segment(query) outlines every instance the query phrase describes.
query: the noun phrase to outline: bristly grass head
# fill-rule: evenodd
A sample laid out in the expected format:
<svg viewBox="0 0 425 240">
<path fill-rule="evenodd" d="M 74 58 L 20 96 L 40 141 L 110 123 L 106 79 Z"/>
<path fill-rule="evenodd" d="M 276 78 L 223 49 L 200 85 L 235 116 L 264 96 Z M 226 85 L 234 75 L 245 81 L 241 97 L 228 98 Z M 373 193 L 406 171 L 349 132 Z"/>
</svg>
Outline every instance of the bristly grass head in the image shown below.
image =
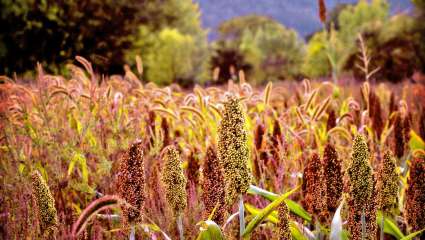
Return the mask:
<svg viewBox="0 0 425 240">
<path fill-rule="evenodd" d="M 54 237 L 55 232 L 57 229 L 58 222 L 57 211 L 55 207 L 55 201 L 53 197 L 47 184 L 38 171 L 34 171 L 31 176 L 32 178 L 32 183 L 33 195 L 35 199 L 37 207 L 37 213 L 39 221 L 40 227 L 41 232 L 44 237 L 49 238 Z"/>
<path fill-rule="evenodd" d="M 166 196 L 167 201 L 173 211 L 175 217 L 180 216 L 182 212 L 183 212 L 187 205 L 187 199 L 186 186 L 187 182 L 185 177 L 183 171 L 181 164 L 180 155 L 176 148 L 172 145 L 165 148 L 163 152 L 164 167 L 162 174 L 162 181 L 165 186 Z"/>
<path fill-rule="evenodd" d="M 247 143 L 247 133 L 245 127 L 245 116 L 239 99 L 231 96 L 224 105 L 225 108 L 223 118 L 220 123 L 218 131 L 218 157 L 224 169 L 224 173 L 226 186 L 226 203 L 232 206 L 238 196 L 239 195 L 244 193 L 248 190 L 251 180 L 251 175 L 248 167 L 249 153 L 249 149 Z"/>
</svg>

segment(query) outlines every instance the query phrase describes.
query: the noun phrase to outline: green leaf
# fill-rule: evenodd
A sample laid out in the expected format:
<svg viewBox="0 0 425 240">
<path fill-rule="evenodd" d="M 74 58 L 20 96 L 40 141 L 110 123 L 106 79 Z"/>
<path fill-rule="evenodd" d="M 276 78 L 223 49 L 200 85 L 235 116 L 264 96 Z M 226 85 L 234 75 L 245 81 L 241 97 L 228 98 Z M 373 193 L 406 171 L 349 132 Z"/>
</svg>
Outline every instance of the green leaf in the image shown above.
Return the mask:
<svg viewBox="0 0 425 240">
<path fill-rule="evenodd" d="M 196 225 L 200 225 L 200 232 L 197 238 L 197 240 L 224 240 L 225 238 L 221 230 L 221 229 L 214 221 L 210 220 L 206 220 L 199 223 Z"/>
<path fill-rule="evenodd" d="M 87 183 L 88 181 L 88 171 L 86 159 L 84 155 L 80 153 L 74 153 L 73 157 L 72 157 L 68 167 L 68 175 L 71 175 L 76 163 L 78 162 L 80 164 L 82 177 L 84 182 Z"/>
<path fill-rule="evenodd" d="M 274 209 L 288 197 L 299 189 L 299 186 L 282 195 L 272 202 L 258 213 L 254 218 L 252 221 L 250 221 L 242 235 L 242 237 L 246 237 L 250 235 L 259 224 L 268 216 L 272 213 Z"/>
<path fill-rule="evenodd" d="M 412 151 L 417 150 L 421 150 L 419 149 L 425 150 L 425 143 L 423 139 L 417 134 L 412 130 L 411 129 L 410 134 L 411 137 L 409 142 L 409 146 Z"/>
<path fill-rule="evenodd" d="M 309 222 L 311 222 L 312 221 L 312 217 L 310 215 L 302 206 L 295 202 L 289 199 L 285 199 L 285 203 L 286 203 L 290 211 L 300 217 Z M 278 195 L 272 192 L 265 190 L 253 185 L 251 185 L 248 190 L 248 194 L 264 196 L 263 197 L 271 201 L 277 200 L 278 196 Z"/>
<path fill-rule="evenodd" d="M 380 226 L 382 221 L 382 218 L 384 217 L 384 232 L 393 236 L 398 240 L 403 238 L 405 237 L 401 230 L 397 227 L 396 223 L 392 222 L 394 221 L 388 218 L 383 216 L 382 213 L 383 212 L 379 211 L 377 213 L 377 222 L 378 226 Z"/>
<path fill-rule="evenodd" d="M 307 240 L 307 239 L 299 229 L 297 225 L 292 221 L 290 223 L 290 229 L 292 237 L 296 240 Z M 254 215 L 258 215 L 261 211 L 261 210 L 249 204 L 245 204 L 245 208 L 250 214 Z M 268 220 L 273 223 L 276 224 L 279 222 L 278 215 L 277 211 L 273 211 L 270 215 L 267 216 L 267 220 Z"/>
<path fill-rule="evenodd" d="M 290 223 L 290 228 L 291 234 L 294 240 L 307 240 L 309 239 L 305 236 L 303 234 L 298 227 L 292 220 Z"/>
<path fill-rule="evenodd" d="M 402 238 L 399 240 L 410 240 L 417 236 L 423 232 L 425 231 L 425 229 L 422 229 L 422 230 L 414 232 L 414 233 L 409 234 L 409 235 Z"/>
</svg>

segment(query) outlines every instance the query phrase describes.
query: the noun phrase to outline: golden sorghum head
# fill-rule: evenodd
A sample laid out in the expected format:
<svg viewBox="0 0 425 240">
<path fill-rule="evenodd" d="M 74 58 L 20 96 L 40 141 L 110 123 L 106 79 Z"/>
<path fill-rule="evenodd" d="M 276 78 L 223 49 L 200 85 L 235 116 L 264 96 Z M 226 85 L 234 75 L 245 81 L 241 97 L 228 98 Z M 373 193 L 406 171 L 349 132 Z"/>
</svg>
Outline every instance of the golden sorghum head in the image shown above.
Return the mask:
<svg viewBox="0 0 425 240">
<path fill-rule="evenodd" d="M 36 201 L 38 217 L 41 231 L 43 236 L 51 236 L 56 231 L 58 223 L 57 212 L 55 206 L 55 201 L 50 191 L 48 186 L 38 171 L 34 171 L 31 176 L 32 178 L 32 183 L 33 195 Z"/>
<path fill-rule="evenodd" d="M 326 183 L 326 195 L 327 199 L 326 201 L 327 207 L 329 212 L 335 212 L 339 205 L 343 190 L 343 176 L 341 162 L 335 149 L 329 142 L 325 148 L 323 157 L 324 175 L 324 179 Z"/>
<path fill-rule="evenodd" d="M 187 205 L 187 201 L 186 184 L 187 182 L 185 178 L 181 164 L 180 156 L 177 150 L 174 146 L 169 146 L 164 149 L 163 156 L 164 162 L 164 166 L 162 174 L 162 181 L 165 185 L 166 197 L 168 203 L 172 209 L 175 217 L 177 217 L 183 212 Z"/>
<path fill-rule="evenodd" d="M 398 204 L 399 182 L 399 178 L 398 174 L 396 170 L 396 161 L 391 152 L 390 151 L 386 151 L 378 173 L 378 181 L 377 185 L 378 195 L 378 205 L 379 209 L 383 211 L 386 214 L 394 214 L 397 208 Z"/>
<path fill-rule="evenodd" d="M 279 236 L 279 240 L 291 240 L 292 238 L 291 232 L 289 226 L 289 210 L 285 202 L 283 201 L 278 207 L 278 216 L 279 220 L 278 225 Z"/>
<path fill-rule="evenodd" d="M 376 233 L 376 200 L 374 192 L 375 186 L 372 169 L 369 162 L 370 155 L 365 137 L 361 135 L 357 135 L 354 140 L 352 151 L 351 162 L 347 172 L 348 172 L 349 182 L 350 186 L 349 191 L 349 198 L 348 205 L 349 209 L 348 224 L 348 228 L 351 235 L 351 239 L 357 240 L 358 239 L 362 239 L 362 213 L 365 217 L 366 225 L 365 239 L 370 240 L 375 239 Z"/>
<path fill-rule="evenodd" d="M 245 193 L 248 189 L 251 181 L 251 177 L 247 163 L 249 158 L 249 149 L 247 143 L 247 134 L 245 128 L 245 117 L 239 100 L 235 98 L 230 98 L 225 104 L 225 109 L 222 120 L 221 120 L 218 131 L 218 157 L 224 169 L 226 196 L 226 203 L 229 205 L 233 205 L 238 195 Z"/>
<path fill-rule="evenodd" d="M 118 186 L 119 196 L 127 202 L 131 206 L 123 206 L 123 213 L 124 219 L 126 223 L 138 223 L 142 221 L 142 211 L 145 199 L 145 194 L 144 190 L 145 182 L 145 177 L 143 157 L 142 144 L 141 142 L 137 142 L 132 144 L 127 153 L 123 157 L 120 164 L 120 170 L 118 178 Z"/>
<path fill-rule="evenodd" d="M 410 175 L 408 179 L 408 187 L 406 193 L 405 218 L 411 231 L 411 232 L 418 231 L 423 229 L 425 225 L 425 161 L 425 157 L 423 154 L 422 156 L 413 158 L 410 164 Z"/>
<path fill-rule="evenodd" d="M 215 213 L 212 219 L 214 221 L 221 226 L 224 223 L 226 211 L 225 200 L 225 195 L 223 171 L 221 166 L 218 160 L 214 147 L 209 146 L 207 150 L 206 156 L 203 167 L 203 174 L 202 191 L 203 189 L 202 199 L 205 206 L 204 213 L 204 217 L 205 219 L 209 216 L 216 206 L 217 206 Z"/>
<path fill-rule="evenodd" d="M 326 191 L 324 179 L 324 170 L 318 154 L 314 153 L 307 163 L 303 173 L 303 180 L 302 189 L 304 198 L 302 202 L 307 211 L 315 215 L 316 218 L 319 218 L 320 222 L 324 222 L 327 210 L 325 209 L 326 203 Z"/>
</svg>

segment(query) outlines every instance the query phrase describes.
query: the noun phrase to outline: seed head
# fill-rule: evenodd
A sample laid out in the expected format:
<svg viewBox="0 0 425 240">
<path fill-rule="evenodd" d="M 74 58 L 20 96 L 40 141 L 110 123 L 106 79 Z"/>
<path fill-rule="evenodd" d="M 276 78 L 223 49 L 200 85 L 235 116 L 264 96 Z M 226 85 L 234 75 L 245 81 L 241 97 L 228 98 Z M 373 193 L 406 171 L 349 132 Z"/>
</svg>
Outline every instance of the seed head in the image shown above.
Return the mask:
<svg viewBox="0 0 425 240">
<path fill-rule="evenodd" d="M 370 91 L 369 96 L 369 107 L 370 105 L 369 111 L 369 115 L 372 121 L 372 127 L 374 131 L 377 138 L 380 139 L 384 126 L 384 123 L 382 117 L 382 112 L 380 100 L 379 98 L 374 91 Z"/>
<path fill-rule="evenodd" d="M 289 211 L 287 206 L 285 202 L 283 201 L 278 207 L 278 213 L 279 221 L 278 226 L 279 236 L 279 240 L 292 240 L 292 237 L 291 232 L 289 226 Z"/>
<path fill-rule="evenodd" d="M 370 155 L 366 141 L 364 136 L 360 135 L 357 135 L 354 140 L 350 165 L 348 169 L 348 175 L 350 184 L 349 191 L 349 199 L 348 203 L 349 209 L 348 224 L 348 228 L 351 234 L 351 239 L 357 240 L 358 239 L 362 239 L 362 215 L 364 214 L 366 225 L 365 239 L 375 239 L 376 233 L 376 201 L 374 193 L 375 185 L 372 170 L 369 161 Z"/>
<path fill-rule="evenodd" d="M 204 214 L 204 218 L 207 218 L 212 212 L 217 205 L 215 213 L 212 219 L 214 221 L 221 226 L 224 223 L 226 211 L 225 200 L 225 191 L 224 187 L 225 185 L 222 167 L 219 162 L 214 148 L 210 146 L 207 150 L 206 157 L 203 167 L 203 179 L 202 186 L 203 192 L 202 199 L 205 206 Z"/>
<path fill-rule="evenodd" d="M 327 12 L 325 2 L 324 0 L 318 0 L 319 6 L 319 16 L 322 23 L 325 23 L 326 21 L 326 16 Z"/>
<path fill-rule="evenodd" d="M 235 98 L 231 98 L 224 104 L 225 108 L 223 118 L 220 123 L 218 131 L 218 158 L 224 169 L 226 196 L 226 203 L 231 206 L 235 201 L 238 195 L 246 192 L 250 186 L 251 176 L 248 167 L 249 149 L 247 143 L 247 134 L 245 128 L 245 120 L 241 104 L 239 100 Z"/>
<path fill-rule="evenodd" d="M 139 141 L 131 145 L 128 151 L 123 157 L 120 164 L 120 169 L 118 179 L 118 188 L 119 196 L 126 201 L 128 205 L 123 206 L 123 214 L 125 223 L 141 223 L 143 215 L 142 213 L 143 207 L 145 200 L 145 174 L 144 167 L 142 146 L 142 142 Z"/>
<path fill-rule="evenodd" d="M 336 114 L 334 110 L 330 110 L 329 115 L 328 113 L 327 126 L 326 128 L 327 130 L 328 131 L 335 127 L 336 125 Z"/>
<path fill-rule="evenodd" d="M 314 153 L 307 163 L 307 165 L 304 170 L 303 177 L 303 182 L 302 186 L 303 194 L 304 198 L 302 202 L 307 211 L 314 214 L 315 216 L 320 218 L 320 222 L 326 221 L 323 218 L 327 212 L 325 208 L 326 204 L 326 191 L 324 179 L 324 170 L 322 164 L 321 164 L 319 155 L 316 153 Z"/>
<path fill-rule="evenodd" d="M 55 201 L 51 193 L 47 184 L 42 177 L 38 171 L 34 171 L 31 176 L 32 178 L 32 188 L 33 196 L 36 202 L 37 209 L 37 213 L 41 232 L 43 236 L 50 236 L 54 235 L 54 234 L 57 229 L 58 222 L 57 211 L 55 207 Z"/>
<path fill-rule="evenodd" d="M 398 205 L 399 182 L 399 178 L 398 174 L 396 170 L 396 161 L 395 159 L 390 151 L 386 151 L 378 173 L 378 181 L 377 185 L 378 195 L 378 206 L 380 210 L 381 210 L 386 214 L 394 215 Z"/>
<path fill-rule="evenodd" d="M 326 200 L 328 211 L 335 212 L 339 205 L 343 190 L 343 176 L 341 164 L 343 164 L 339 158 L 334 146 L 329 143 L 325 147 L 323 159 L 324 173 L 324 177 L 326 184 L 326 194 L 327 200 Z"/>
<path fill-rule="evenodd" d="M 187 194 L 185 190 L 186 184 L 187 183 L 182 169 L 180 157 L 178 152 L 174 146 L 169 146 L 164 149 L 163 157 L 165 165 L 163 169 L 162 176 L 162 181 L 165 186 L 166 196 L 168 203 L 172 209 L 175 217 L 177 217 L 183 212 L 187 205 Z"/>
<path fill-rule="evenodd" d="M 411 232 L 418 231 L 423 229 L 425 225 L 425 161 L 425 157 L 423 154 L 422 156 L 413 158 L 410 165 L 410 175 L 408 181 L 408 187 L 406 193 L 405 218 L 410 228 Z"/>
</svg>

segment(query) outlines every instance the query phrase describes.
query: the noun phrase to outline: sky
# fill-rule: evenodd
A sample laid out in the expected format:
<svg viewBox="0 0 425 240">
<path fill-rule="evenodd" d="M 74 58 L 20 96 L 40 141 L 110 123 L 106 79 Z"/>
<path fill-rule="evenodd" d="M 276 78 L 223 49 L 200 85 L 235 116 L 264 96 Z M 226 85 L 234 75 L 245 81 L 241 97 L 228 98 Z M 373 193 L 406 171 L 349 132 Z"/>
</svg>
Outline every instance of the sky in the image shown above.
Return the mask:
<svg viewBox="0 0 425 240">
<path fill-rule="evenodd" d="M 209 39 L 214 39 L 216 35 L 215 31 L 221 22 L 237 16 L 241 16 L 251 14 L 265 15 L 273 18 L 287 26 L 296 30 L 304 37 L 320 28 L 321 26 L 317 12 L 317 0 L 193 0 L 199 4 L 201 11 L 201 17 L 203 26 L 210 29 Z M 407 11 L 411 10 L 412 6 L 410 0 L 389 0 L 392 13 Z M 337 3 L 353 3 L 358 2 L 355 0 L 326 0 L 328 10 L 333 8 Z"/>
</svg>

